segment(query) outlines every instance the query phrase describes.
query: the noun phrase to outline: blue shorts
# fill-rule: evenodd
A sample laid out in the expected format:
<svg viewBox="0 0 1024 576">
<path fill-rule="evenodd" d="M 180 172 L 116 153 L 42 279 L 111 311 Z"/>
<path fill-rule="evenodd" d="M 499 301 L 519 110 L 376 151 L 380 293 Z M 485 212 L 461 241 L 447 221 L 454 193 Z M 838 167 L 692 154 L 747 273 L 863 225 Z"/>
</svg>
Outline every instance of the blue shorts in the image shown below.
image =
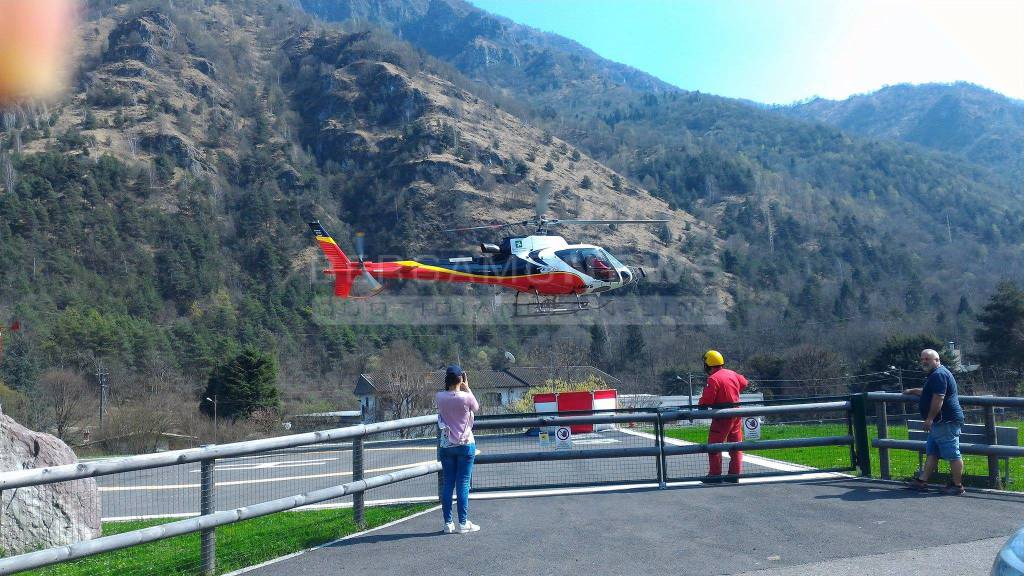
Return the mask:
<svg viewBox="0 0 1024 576">
<path fill-rule="evenodd" d="M 926 442 L 926 454 L 931 455 L 937 455 L 941 458 L 950 461 L 961 460 L 961 455 L 959 447 L 959 437 L 961 428 L 961 424 L 957 422 L 940 422 L 933 423 Z"/>
</svg>

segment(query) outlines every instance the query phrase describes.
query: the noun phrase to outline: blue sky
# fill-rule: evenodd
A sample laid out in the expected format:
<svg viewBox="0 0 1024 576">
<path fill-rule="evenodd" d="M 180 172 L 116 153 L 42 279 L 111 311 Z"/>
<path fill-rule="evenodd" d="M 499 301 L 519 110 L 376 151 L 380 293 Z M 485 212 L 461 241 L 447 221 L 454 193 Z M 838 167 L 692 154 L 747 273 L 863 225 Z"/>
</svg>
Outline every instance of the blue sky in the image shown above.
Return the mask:
<svg viewBox="0 0 1024 576">
<path fill-rule="evenodd" d="M 887 84 L 969 81 L 1019 99 L 1024 99 L 1024 0 L 482 0 L 468 0 L 476 6 L 518 22 L 576 40 L 602 56 L 641 69 L 682 88 L 769 103 L 786 103 L 814 96 L 840 98 L 877 89 Z"/>
</svg>

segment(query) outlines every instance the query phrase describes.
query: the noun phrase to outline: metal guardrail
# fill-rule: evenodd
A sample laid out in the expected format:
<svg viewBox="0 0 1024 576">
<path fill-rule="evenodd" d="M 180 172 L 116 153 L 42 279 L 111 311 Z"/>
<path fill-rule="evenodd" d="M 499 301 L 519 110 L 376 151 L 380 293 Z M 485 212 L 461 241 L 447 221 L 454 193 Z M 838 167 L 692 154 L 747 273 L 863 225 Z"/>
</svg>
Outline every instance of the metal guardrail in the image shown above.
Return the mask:
<svg viewBox="0 0 1024 576">
<path fill-rule="evenodd" d="M 201 574 L 208 575 L 215 573 L 215 527 L 287 510 L 348 495 L 362 494 L 366 490 L 438 472 L 441 465 L 436 461 L 364 479 L 361 464 L 363 455 L 361 439 L 371 434 L 436 425 L 436 414 L 392 421 L 287 436 L 116 459 L 94 461 L 46 468 L 15 471 L 0 474 L 0 492 L 19 488 L 92 478 L 99 476 L 199 462 L 201 466 L 200 500 L 201 508 L 199 516 L 152 527 L 0 559 L 0 576 L 195 532 L 201 532 Z M 214 511 L 214 494 L 213 469 L 217 459 L 259 454 L 282 449 L 320 444 L 347 439 L 353 439 L 353 482 L 220 512 Z M 354 505 L 357 522 L 362 519 L 362 500 L 357 498 Z"/>
<path fill-rule="evenodd" d="M 1024 447 L 1002 445 L 998 444 L 998 438 L 995 413 L 995 408 L 1024 408 L 1024 398 L 985 396 L 959 396 L 959 401 L 962 406 L 982 406 L 985 432 L 985 444 L 973 443 L 960 444 L 961 452 L 967 454 L 984 455 L 988 457 L 988 483 L 991 488 L 1001 489 L 1003 484 L 999 471 L 999 458 L 1024 457 Z M 892 403 L 919 403 L 919 396 L 894 393 L 876 392 L 864 393 L 867 401 L 876 403 L 877 437 L 870 444 L 878 449 L 880 476 L 884 479 L 891 479 L 891 470 L 889 450 L 896 449 L 920 452 L 925 450 L 926 442 L 918 440 L 895 440 L 888 437 L 888 413 L 887 404 Z"/>
<path fill-rule="evenodd" d="M 46 468 L 15 471 L 0 474 L 0 491 L 29 486 L 91 478 L 97 476 L 248 455 L 365 436 L 378 433 L 431 425 L 436 423 L 436 414 L 379 423 L 359 425 L 331 430 L 196 448 L 115 459 L 93 461 Z"/>
<path fill-rule="evenodd" d="M 363 522 L 364 491 L 441 472 L 437 461 L 418 462 L 387 473 L 364 478 L 364 456 L 376 445 L 363 442 L 368 435 L 435 425 L 436 414 L 413 418 L 261 440 L 40 469 L 0 473 L 0 491 L 17 488 L 199 462 L 201 466 L 201 510 L 199 516 L 120 534 L 0 559 L 0 574 L 7 574 L 194 532 L 201 532 L 201 574 L 213 574 L 215 560 L 215 527 L 350 495 L 357 524 Z M 753 477 L 853 470 L 855 465 L 870 474 L 865 416 L 867 396 L 861 393 L 844 400 L 786 405 L 768 405 L 662 411 L 637 410 L 551 416 L 495 417 L 477 420 L 478 442 L 491 441 L 487 449 L 477 457 L 476 464 L 498 466 L 495 474 L 502 475 L 500 465 L 591 460 L 630 459 L 637 475 L 631 480 L 621 481 L 617 475 L 608 473 L 624 465 L 596 469 L 599 478 L 587 477 L 587 485 L 656 481 L 659 485 L 697 477 L 670 474 L 669 467 L 674 461 L 678 467 L 681 457 L 734 450 L 767 451 L 798 447 L 850 447 L 850 466 L 749 472 L 741 477 Z M 351 482 L 223 511 L 215 511 L 213 463 L 218 459 L 284 450 L 296 450 L 351 441 L 352 457 Z M 666 424 L 687 420 L 708 420 L 754 416 L 778 416 L 826 412 L 844 412 L 847 433 L 814 438 L 683 444 L 666 442 Z M 590 447 L 582 442 L 569 449 L 536 450 L 522 429 L 587 425 L 622 425 L 626 447 Z M 551 468 L 536 468 L 530 479 L 558 478 Z M 511 488 L 531 488 L 570 484 L 527 485 L 523 478 L 513 476 Z M 390 447 L 410 443 L 422 450 L 427 439 L 382 442 Z M 505 488 L 473 486 L 475 491 L 510 488 Z M 642 424 L 645 431 L 628 429 L 628 425 Z"/>
<path fill-rule="evenodd" d="M 482 453 L 476 457 L 476 465 L 539 462 L 550 462 L 588 459 L 655 458 L 655 468 L 653 477 L 631 481 L 639 483 L 655 481 L 662 487 L 670 481 L 681 481 L 701 478 L 704 474 L 673 477 L 668 472 L 668 457 L 743 450 L 754 451 L 804 447 L 851 446 L 851 465 L 826 469 L 826 471 L 854 471 L 853 436 L 849 435 L 816 438 L 754 441 L 709 444 L 697 442 L 683 446 L 669 445 L 665 442 L 665 424 L 687 420 L 707 420 L 753 416 L 772 416 L 835 411 L 848 413 L 845 422 L 849 422 L 851 401 L 833 401 L 792 405 L 750 406 L 710 409 L 688 408 L 661 412 L 639 411 L 628 413 L 596 413 L 589 415 L 508 417 L 504 418 L 493 417 L 476 422 L 474 430 L 511 430 L 525 428 L 546 428 L 591 424 L 627 424 L 645 423 L 654 425 L 654 433 L 649 435 L 655 445 L 647 447 L 550 450 L 533 450 L 496 454 Z M 820 469 L 807 468 L 807 470 L 742 474 L 742 477 L 820 473 Z M 525 486 L 529 488 L 551 488 L 578 485 L 564 482 Z"/>
<path fill-rule="evenodd" d="M 373 488 L 438 472 L 441 468 L 439 461 L 427 464 L 332 487 L 227 511 L 207 513 L 197 517 L 73 544 L 7 558 L 0 559 L 0 574 L 8 574 L 130 547 L 190 533 L 211 531 L 220 526 L 288 510 L 364 491 Z M 204 560 L 203 573 L 213 573 L 213 565 Z"/>
<path fill-rule="evenodd" d="M 962 395 L 958 397 L 961 405 L 1024 408 L 1024 398 L 1016 397 L 980 396 L 966 396 Z M 904 394 L 883 392 L 867 392 L 867 397 L 870 401 L 877 402 L 911 402 L 916 403 L 920 400 L 918 396 Z"/>
</svg>

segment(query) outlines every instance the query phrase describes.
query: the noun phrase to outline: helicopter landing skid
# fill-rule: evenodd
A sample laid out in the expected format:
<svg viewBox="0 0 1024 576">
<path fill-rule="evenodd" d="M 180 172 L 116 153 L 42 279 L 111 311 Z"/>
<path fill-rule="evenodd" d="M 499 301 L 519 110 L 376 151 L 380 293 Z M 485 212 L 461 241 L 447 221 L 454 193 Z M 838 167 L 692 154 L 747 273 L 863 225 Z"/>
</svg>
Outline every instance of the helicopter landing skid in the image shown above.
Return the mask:
<svg viewBox="0 0 1024 576">
<path fill-rule="evenodd" d="M 573 314 L 586 311 L 597 310 L 611 302 L 599 303 L 596 296 L 583 296 L 576 294 L 571 298 L 556 296 L 543 296 L 536 292 L 530 294 L 517 292 L 513 303 L 514 317 L 541 317 Z M 522 302 L 521 297 L 531 301 Z"/>
</svg>

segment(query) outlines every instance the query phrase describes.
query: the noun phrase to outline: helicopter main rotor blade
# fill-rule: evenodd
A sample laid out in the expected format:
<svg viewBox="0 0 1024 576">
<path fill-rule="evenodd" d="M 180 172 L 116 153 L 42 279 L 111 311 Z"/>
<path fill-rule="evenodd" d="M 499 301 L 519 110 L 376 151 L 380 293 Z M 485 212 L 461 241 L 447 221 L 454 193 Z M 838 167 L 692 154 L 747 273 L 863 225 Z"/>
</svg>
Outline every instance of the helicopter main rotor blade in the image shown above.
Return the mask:
<svg viewBox="0 0 1024 576">
<path fill-rule="evenodd" d="M 670 220 L 590 220 L 568 219 L 558 219 L 545 222 L 549 225 L 562 225 L 566 224 L 583 225 L 620 224 L 645 224 L 666 223 Z"/>
<path fill-rule="evenodd" d="M 477 230 L 492 229 L 498 229 L 519 224 L 517 223 L 503 223 L 499 224 L 485 225 L 480 226 L 468 227 L 461 228 L 449 229 L 444 230 L 444 232 L 457 232 Z"/>
<path fill-rule="evenodd" d="M 524 226 L 536 223 L 536 220 L 526 220 L 524 221 L 511 222 L 462 228 L 448 229 L 444 230 L 444 232 L 457 232 L 477 230 L 499 229 L 514 226 Z"/>
</svg>

